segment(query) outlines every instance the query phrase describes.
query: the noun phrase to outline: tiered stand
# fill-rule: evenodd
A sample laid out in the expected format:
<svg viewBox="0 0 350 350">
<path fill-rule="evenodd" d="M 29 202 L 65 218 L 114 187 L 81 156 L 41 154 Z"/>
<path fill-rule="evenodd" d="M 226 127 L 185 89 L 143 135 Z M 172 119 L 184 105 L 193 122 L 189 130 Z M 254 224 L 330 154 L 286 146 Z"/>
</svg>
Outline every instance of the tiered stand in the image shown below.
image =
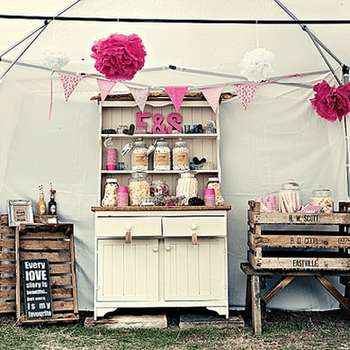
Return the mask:
<svg viewBox="0 0 350 350">
<path fill-rule="evenodd" d="M 266 305 L 296 277 L 304 276 L 309 277 L 315 277 L 339 302 L 342 309 L 349 311 L 349 305 L 350 255 L 348 251 L 350 247 L 350 236 L 349 232 L 350 220 L 349 203 L 339 202 L 339 212 L 329 213 L 298 213 L 260 212 L 260 204 L 250 200 L 248 214 L 248 242 L 249 248 L 248 257 L 249 263 L 241 263 L 241 269 L 247 276 L 247 286 L 246 311 L 251 314 L 255 333 L 261 334 L 262 330 L 261 317 L 261 304 Z M 262 296 L 260 290 L 264 284 L 265 277 L 279 276 L 280 280 Z M 339 282 L 345 286 L 344 296 L 339 292 L 325 276 L 336 276 L 340 278 Z"/>
</svg>

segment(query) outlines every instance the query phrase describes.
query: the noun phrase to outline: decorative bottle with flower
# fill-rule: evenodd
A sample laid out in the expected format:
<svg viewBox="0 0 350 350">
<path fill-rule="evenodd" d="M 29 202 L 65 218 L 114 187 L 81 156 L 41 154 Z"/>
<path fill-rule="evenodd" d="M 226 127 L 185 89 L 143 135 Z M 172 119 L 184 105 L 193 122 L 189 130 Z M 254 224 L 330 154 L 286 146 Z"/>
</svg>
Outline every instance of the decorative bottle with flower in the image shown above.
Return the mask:
<svg viewBox="0 0 350 350">
<path fill-rule="evenodd" d="M 57 204 L 55 200 L 55 196 L 56 190 L 52 189 L 50 189 L 50 200 L 48 204 L 48 214 L 51 215 L 57 215 Z"/>
</svg>

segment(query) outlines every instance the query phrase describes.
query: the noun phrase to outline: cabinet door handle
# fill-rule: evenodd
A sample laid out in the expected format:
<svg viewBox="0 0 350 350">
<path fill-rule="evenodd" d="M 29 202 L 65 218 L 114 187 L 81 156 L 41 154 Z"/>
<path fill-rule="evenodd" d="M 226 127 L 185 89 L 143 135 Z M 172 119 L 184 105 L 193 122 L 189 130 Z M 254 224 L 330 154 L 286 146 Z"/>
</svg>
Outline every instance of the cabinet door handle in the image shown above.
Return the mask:
<svg viewBox="0 0 350 350">
<path fill-rule="evenodd" d="M 131 231 L 132 227 L 129 223 L 127 226 L 126 224 L 126 229 L 127 231 Z"/>
<path fill-rule="evenodd" d="M 125 244 L 131 244 L 131 231 L 127 231 L 125 234 Z"/>
<path fill-rule="evenodd" d="M 198 245 L 198 242 L 197 235 L 198 234 L 194 233 L 192 235 L 192 244 L 194 245 Z"/>
<path fill-rule="evenodd" d="M 154 251 L 155 253 L 158 252 L 158 247 L 154 247 L 153 249 L 153 253 Z"/>
<path fill-rule="evenodd" d="M 193 224 L 192 223 L 191 228 L 193 231 L 197 230 L 199 226 L 197 224 Z"/>
<path fill-rule="evenodd" d="M 172 247 L 169 246 L 165 247 L 166 252 L 167 251 L 170 251 L 172 249 L 170 248 Z"/>
</svg>

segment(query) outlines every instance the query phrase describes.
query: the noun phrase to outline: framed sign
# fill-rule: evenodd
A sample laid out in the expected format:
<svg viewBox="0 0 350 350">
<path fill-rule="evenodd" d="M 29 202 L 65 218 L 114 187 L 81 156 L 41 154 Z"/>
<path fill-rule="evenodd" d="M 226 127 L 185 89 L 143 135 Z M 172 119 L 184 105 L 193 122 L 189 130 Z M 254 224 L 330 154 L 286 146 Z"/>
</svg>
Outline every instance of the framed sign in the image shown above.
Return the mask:
<svg viewBox="0 0 350 350">
<path fill-rule="evenodd" d="M 47 259 L 35 259 L 31 260 L 21 260 L 22 269 L 24 298 L 24 305 L 25 313 L 28 319 L 45 318 L 53 318 L 53 313 L 52 300 L 50 279 L 49 270 L 49 263 Z"/>
<path fill-rule="evenodd" d="M 18 226 L 21 224 L 32 223 L 34 222 L 33 214 L 32 203 L 30 200 L 23 200 L 20 199 L 16 200 L 8 200 L 8 207 L 9 227 Z"/>
</svg>

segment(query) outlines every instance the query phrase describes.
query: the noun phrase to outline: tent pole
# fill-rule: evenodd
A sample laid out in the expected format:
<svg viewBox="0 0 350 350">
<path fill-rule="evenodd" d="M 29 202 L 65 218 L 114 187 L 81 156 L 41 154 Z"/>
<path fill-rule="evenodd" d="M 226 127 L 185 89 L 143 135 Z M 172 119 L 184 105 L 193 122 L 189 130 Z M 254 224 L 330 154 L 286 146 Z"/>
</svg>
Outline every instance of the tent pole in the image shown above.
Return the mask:
<svg viewBox="0 0 350 350">
<path fill-rule="evenodd" d="M 344 123 L 345 143 L 346 163 L 346 172 L 347 184 L 347 188 L 348 202 L 350 199 L 350 178 L 349 159 L 349 147 L 348 140 L 347 121 L 347 116 L 344 116 Z M 343 66 L 342 72 L 343 74 L 343 83 L 346 84 L 349 82 L 349 67 L 344 65 Z"/>
<path fill-rule="evenodd" d="M 308 34 L 313 43 L 328 67 L 339 85 L 343 85 L 342 84 L 340 80 L 326 58 L 323 53 L 320 49 L 319 45 L 330 54 L 335 61 L 342 66 L 343 66 L 343 64 L 326 46 L 311 32 L 307 26 L 303 24 L 299 24 L 302 29 L 303 30 Z M 278 0 L 274 0 L 274 2 L 278 4 L 292 19 L 298 22 L 300 22 L 298 18 L 293 14 Z"/>
<path fill-rule="evenodd" d="M 82 0 L 77 0 L 63 9 L 54 16 L 52 20 L 45 20 L 43 25 L 30 33 L 22 39 L 17 43 L 0 55 L 0 61 L 3 54 L 6 54 L 19 44 L 33 35 L 37 32 L 39 31 L 39 32 L 34 38 L 20 53 L 12 62 L 10 65 L 0 77 L 0 83 L 6 75 L 12 68 L 23 55 L 48 26 L 54 18 L 59 16 L 81 1 Z"/>
<path fill-rule="evenodd" d="M 4 52 L 0 53 L 0 61 L 1 59 L 1 58 L 13 49 L 26 40 L 44 27 L 46 26 L 45 22 L 44 24 L 40 26 L 31 32 L 29 33 L 21 39 L 15 43 L 7 49 Z"/>
</svg>

